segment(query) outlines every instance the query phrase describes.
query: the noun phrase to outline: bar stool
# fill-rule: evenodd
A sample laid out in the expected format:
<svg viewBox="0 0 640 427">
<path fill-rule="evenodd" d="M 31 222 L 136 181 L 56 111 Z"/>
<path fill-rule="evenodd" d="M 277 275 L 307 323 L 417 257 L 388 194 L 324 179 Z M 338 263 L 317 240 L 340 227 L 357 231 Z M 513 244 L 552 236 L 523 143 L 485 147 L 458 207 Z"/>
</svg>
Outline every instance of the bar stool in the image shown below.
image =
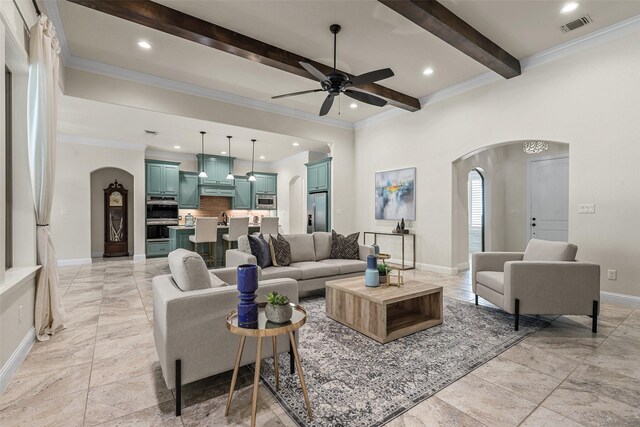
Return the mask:
<svg viewBox="0 0 640 427">
<path fill-rule="evenodd" d="M 263 217 L 261 221 L 260 227 L 260 231 L 252 234 L 257 235 L 262 234 L 268 240 L 268 236 L 272 235 L 277 236 L 279 229 L 279 217 Z"/>
<path fill-rule="evenodd" d="M 197 252 L 197 244 L 208 243 L 208 251 L 209 259 L 213 261 L 213 265 L 215 268 L 216 260 L 216 256 L 218 217 L 202 217 L 197 219 L 195 226 L 195 234 L 189 235 L 189 239 L 195 251 Z"/>
<path fill-rule="evenodd" d="M 249 223 L 249 217 L 231 217 L 229 220 L 229 226 L 228 233 L 222 234 L 223 244 L 223 249 L 226 253 L 226 250 L 231 249 L 232 242 L 237 242 L 239 237 L 244 235 L 248 235 Z M 228 243 L 226 249 L 224 249 L 224 242 Z"/>
</svg>

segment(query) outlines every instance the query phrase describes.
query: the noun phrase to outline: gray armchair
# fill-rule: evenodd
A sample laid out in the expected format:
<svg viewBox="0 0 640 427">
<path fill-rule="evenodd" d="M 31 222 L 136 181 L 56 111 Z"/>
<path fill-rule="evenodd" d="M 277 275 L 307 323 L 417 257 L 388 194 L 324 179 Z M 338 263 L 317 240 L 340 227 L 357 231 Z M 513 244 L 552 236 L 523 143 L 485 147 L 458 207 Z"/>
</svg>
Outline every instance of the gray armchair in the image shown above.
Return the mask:
<svg viewBox="0 0 640 427">
<path fill-rule="evenodd" d="M 600 285 L 600 265 L 575 260 L 577 246 L 568 243 L 547 241 L 532 239 L 524 253 L 510 252 L 476 253 L 472 259 L 472 289 L 476 296 L 476 306 L 479 296 L 515 316 L 515 330 L 519 330 L 519 314 L 574 315 L 588 315 L 592 317 L 592 331 L 597 333 L 597 318 L 599 311 Z"/>
</svg>

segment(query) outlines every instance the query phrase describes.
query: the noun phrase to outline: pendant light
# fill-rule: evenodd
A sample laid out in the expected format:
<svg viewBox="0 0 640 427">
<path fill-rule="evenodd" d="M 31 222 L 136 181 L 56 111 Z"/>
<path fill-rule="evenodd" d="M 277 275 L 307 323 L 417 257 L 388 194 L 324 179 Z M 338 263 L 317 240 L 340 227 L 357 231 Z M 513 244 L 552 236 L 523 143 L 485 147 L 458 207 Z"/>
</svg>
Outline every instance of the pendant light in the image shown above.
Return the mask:
<svg viewBox="0 0 640 427">
<path fill-rule="evenodd" d="M 202 143 L 202 153 L 201 170 L 198 176 L 200 177 L 198 178 L 208 178 L 208 176 L 204 169 L 204 136 L 206 132 L 204 131 L 200 131 L 201 135 Z"/>
<path fill-rule="evenodd" d="M 254 173 L 254 161 L 255 149 L 255 145 L 256 139 L 253 139 L 251 140 L 253 145 L 252 150 L 252 157 L 251 174 L 247 181 L 255 182 L 256 180 Z"/>
<path fill-rule="evenodd" d="M 228 163 L 229 173 L 226 178 L 228 180 L 233 180 L 235 179 L 234 176 L 232 172 L 231 161 L 231 152 L 230 145 L 232 136 L 227 136 L 228 140 Z"/>
</svg>

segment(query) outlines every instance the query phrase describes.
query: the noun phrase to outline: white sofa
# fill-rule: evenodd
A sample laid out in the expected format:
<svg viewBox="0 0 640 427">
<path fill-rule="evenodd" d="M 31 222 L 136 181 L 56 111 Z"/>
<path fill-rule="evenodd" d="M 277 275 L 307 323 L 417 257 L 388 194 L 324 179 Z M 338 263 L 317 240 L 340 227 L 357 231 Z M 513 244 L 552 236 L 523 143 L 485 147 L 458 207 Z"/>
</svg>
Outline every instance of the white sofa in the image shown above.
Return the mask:
<svg viewBox="0 0 640 427">
<path fill-rule="evenodd" d="M 239 302 L 237 287 L 237 268 L 226 268 L 208 271 L 206 275 L 212 274 L 211 283 L 218 285 L 223 282 L 223 286 L 183 291 L 173 279 L 174 268 L 172 274 L 153 277 L 154 339 L 162 371 L 167 387 L 176 390 L 176 416 L 181 414 L 181 386 L 207 377 L 233 369 L 239 343 L 239 337 L 229 332 L 226 327 L 226 318 L 230 311 L 236 309 Z M 266 301 L 265 295 L 273 291 L 288 296 L 293 303 L 298 303 L 298 287 L 295 280 L 284 278 L 269 280 L 260 280 L 257 292 L 257 301 Z M 256 340 L 246 339 L 241 365 L 255 363 Z M 290 345 L 286 335 L 278 337 L 277 349 L 279 353 L 290 352 Z M 262 358 L 272 357 L 272 345 L 265 345 L 262 349 Z M 184 272 L 192 281 L 195 275 Z M 202 281 L 202 274 L 198 280 Z"/>
<path fill-rule="evenodd" d="M 370 246 L 359 245 L 359 259 L 330 259 L 332 234 L 328 232 L 316 232 L 312 234 L 291 234 L 282 236 L 289 242 L 291 249 L 291 265 L 284 267 L 267 267 L 262 270 L 262 279 L 270 279 L 289 278 L 297 281 L 299 291 L 303 294 L 322 289 L 327 281 L 364 275 L 366 268 L 366 260 L 368 255 L 375 254 L 374 248 Z M 241 236 L 238 241 L 238 250 L 226 250 L 226 267 L 235 267 L 244 264 L 257 264 L 256 257 L 251 254 L 248 236 Z"/>
</svg>

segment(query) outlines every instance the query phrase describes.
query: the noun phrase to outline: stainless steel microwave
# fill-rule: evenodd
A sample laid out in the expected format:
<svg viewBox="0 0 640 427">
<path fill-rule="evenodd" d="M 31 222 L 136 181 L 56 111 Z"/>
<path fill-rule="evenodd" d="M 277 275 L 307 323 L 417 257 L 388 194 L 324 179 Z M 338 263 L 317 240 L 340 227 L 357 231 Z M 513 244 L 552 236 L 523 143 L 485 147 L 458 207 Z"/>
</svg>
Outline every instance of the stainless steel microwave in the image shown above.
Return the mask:
<svg viewBox="0 0 640 427">
<path fill-rule="evenodd" d="M 257 194 L 255 202 L 256 209 L 274 210 L 276 209 L 277 197 L 276 195 L 263 195 Z"/>
</svg>

